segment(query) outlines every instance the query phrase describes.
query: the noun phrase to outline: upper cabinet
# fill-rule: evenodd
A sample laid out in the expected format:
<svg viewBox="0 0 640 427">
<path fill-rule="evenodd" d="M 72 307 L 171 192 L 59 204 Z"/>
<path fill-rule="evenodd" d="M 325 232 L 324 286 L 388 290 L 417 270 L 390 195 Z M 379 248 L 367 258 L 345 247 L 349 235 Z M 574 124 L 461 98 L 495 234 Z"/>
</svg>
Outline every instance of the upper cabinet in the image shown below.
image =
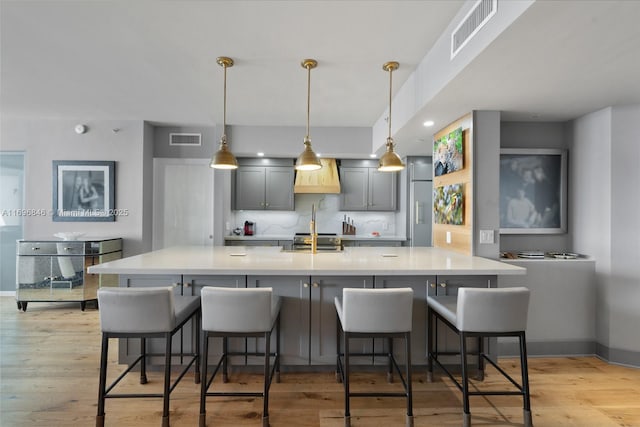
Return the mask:
<svg viewBox="0 0 640 427">
<path fill-rule="evenodd" d="M 294 210 L 294 197 L 293 193 L 294 175 L 293 161 L 289 159 L 239 159 L 239 167 L 234 173 L 232 191 L 233 209 L 238 210 Z"/>
<path fill-rule="evenodd" d="M 378 172 L 376 161 L 362 160 L 342 160 L 340 171 L 341 179 L 341 185 L 340 210 L 351 211 L 395 211 L 397 207 L 397 173 L 389 172 Z"/>
</svg>

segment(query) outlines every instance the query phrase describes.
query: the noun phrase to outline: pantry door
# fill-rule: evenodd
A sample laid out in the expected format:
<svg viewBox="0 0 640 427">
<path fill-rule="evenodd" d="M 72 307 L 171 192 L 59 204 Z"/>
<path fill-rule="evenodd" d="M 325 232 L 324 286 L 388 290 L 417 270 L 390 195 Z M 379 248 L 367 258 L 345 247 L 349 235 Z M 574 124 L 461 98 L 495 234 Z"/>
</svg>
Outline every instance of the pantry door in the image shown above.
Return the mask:
<svg viewBox="0 0 640 427">
<path fill-rule="evenodd" d="M 152 246 L 153 250 L 174 246 L 191 245 L 213 246 L 214 222 L 214 171 L 210 168 L 208 159 L 188 159 L 154 158 L 153 218 L 153 227 Z"/>
</svg>

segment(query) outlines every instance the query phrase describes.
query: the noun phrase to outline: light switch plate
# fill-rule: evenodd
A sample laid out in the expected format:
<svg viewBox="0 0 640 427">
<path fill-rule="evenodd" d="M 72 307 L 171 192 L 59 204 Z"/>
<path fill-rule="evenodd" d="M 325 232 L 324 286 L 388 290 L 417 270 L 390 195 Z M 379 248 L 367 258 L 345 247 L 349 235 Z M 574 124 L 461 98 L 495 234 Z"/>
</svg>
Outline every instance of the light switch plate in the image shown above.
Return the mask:
<svg viewBox="0 0 640 427">
<path fill-rule="evenodd" d="M 494 230 L 480 230 L 480 244 L 493 244 L 494 242 Z"/>
</svg>

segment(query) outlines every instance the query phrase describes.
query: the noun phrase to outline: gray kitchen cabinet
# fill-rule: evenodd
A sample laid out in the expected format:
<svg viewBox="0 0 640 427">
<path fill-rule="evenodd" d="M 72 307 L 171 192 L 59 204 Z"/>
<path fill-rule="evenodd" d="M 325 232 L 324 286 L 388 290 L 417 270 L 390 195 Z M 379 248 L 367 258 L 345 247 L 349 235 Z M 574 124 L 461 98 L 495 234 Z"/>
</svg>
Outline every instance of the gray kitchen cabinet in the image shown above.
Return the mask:
<svg viewBox="0 0 640 427">
<path fill-rule="evenodd" d="M 454 296 L 458 294 L 458 289 L 462 287 L 493 288 L 497 288 L 497 276 L 469 276 L 447 275 L 438 275 L 433 282 L 429 281 L 428 295 L 435 295 L 442 296 L 449 295 Z M 438 349 L 442 351 L 459 351 L 460 345 L 459 337 L 449 328 L 441 324 L 437 331 Z M 497 357 L 497 338 L 490 338 L 485 341 L 485 353 L 493 357 Z M 469 347 L 470 351 L 477 351 L 476 339 L 469 341 Z M 469 359 L 471 364 L 475 360 L 475 356 Z M 442 358 L 446 361 L 448 359 Z"/>
<path fill-rule="evenodd" d="M 390 240 L 368 239 L 364 239 L 351 238 L 347 239 L 343 239 L 343 246 L 346 247 L 398 247 L 402 246 L 402 240 Z"/>
<path fill-rule="evenodd" d="M 412 364 L 419 365 L 426 365 L 427 361 L 427 310 L 426 299 L 430 284 L 435 282 L 435 276 L 408 276 L 404 277 L 394 276 L 377 276 L 375 282 L 375 288 L 398 288 L 409 287 L 413 289 L 414 295 L 412 318 L 411 349 Z M 394 354 L 398 360 L 404 360 L 404 344 L 395 346 L 394 344 Z M 376 351 L 386 350 L 386 342 L 379 338 L 376 342 Z M 386 358 L 383 360 L 376 360 L 376 363 L 384 364 L 387 363 Z"/>
<path fill-rule="evenodd" d="M 278 240 L 245 240 L 225 240 L 225 246 L 278 246 L 280 245 Z"/>
<path fill-rule="evenodd" d="M 40 302 L 75 301 L 80 302 L 80 306 L 83 311 L 87 301 L 97 301 L 97 289 L 103 286 L 118 286 L 118 276 L 111 274 L 91 274 L 86 271 L 90 266 L 121 258 L 122 254 L 122 238 L 113 239 L 98 239 L 78 241 L 46 240 L 17 240 L 16 298 L 18 309 L 26 311 L 28 302 Z"/>
<path fill-rule="evenodd" d="M 341 185 L 340 210 L 347 211 L 395 211 L 397 208 L 397 174 L 386 172 L 379 172 L 373 162 L 367 161 L 351 161 L 343 160 L 340 170 L 341 178 Z"/>
<path fill-rule="evenodd" d="M 346 287 L 372 287 L 372 277 L 338 277 L 282 276 L 278 277 L 268 276 L 248 276 L 247 287 L 272 287 L 274 294 L 282 297 L 281 316 L 281 363 L 285 365 L 334 364 L 336 357 L 336 334 L 337 320 L 333 297 L 342 295 L 342 290 Z M 358 350 L 358 344 L 351 344 L 356 351 L 371 349 L 371 342 L 363 339 Z M 249 352 L 259 350 L 253 339 L 248 348 Z M 261 364 L 262 360 L 255 358 L 248 363 Z M 362 359 L 364 363 L 371 363 L 370 359 Z M 271 345 L 276 345 L 273 339 Z M 354 358 L 356 364 L 358 359 Z"/>
<path fill-rule="evenodd" d="M 372 277 L 361 277 L 357 276 L 351 277 L 312 276 L 310 280 L 311 307 L 310 312 L 310 326 L 311 336 L 316 338 L 310 344 L 310 363 L 323 365 L 335 363 L 337 351 L 336 343 L 337 317 L 334 300 L 335 296 L 342 297 L 343 288 L 372 288 Z M 356 352 L 371 352 L 372 344 L 371 339 L 355 339 L 350 342 L 351 351 Z M 352 357 L 352 364 L 370 364 L 372 359 L 365 357 Z"/>
<path fill-rule="evenodd" d="M 293 163 L 287 165 L 287 159 L 279 159 L 282 161 L 272 162 L 278 165 L 253 165 L 253 162 L 239 160 L 240 167 L 234 172 L 234 184 L 232 188 L 233 199 L 233 209 L 238 210 L 294 210 L 294 196 L 293 192 L 294 176 Z"/>
<path fill-rule="evenodd" d="M 309 299 L 309 276 L 247 276 L 247 287 L 272 287 L 274 295 L 282 297 L 280 316 L 280 328 L 281 340 L 280 357 L 282 365 L 308 365 L 310 340 L 309 331 L 310 308 Z M 255 351 L 260 349 L 261 343 L 254 338 L 249 338 L 248 351 Z M 249 364 L 262 364 L 261 358 L 250 357 Z M 275 350 L 275 333 L 272 337 L 271 345 Z"/>
</svg>

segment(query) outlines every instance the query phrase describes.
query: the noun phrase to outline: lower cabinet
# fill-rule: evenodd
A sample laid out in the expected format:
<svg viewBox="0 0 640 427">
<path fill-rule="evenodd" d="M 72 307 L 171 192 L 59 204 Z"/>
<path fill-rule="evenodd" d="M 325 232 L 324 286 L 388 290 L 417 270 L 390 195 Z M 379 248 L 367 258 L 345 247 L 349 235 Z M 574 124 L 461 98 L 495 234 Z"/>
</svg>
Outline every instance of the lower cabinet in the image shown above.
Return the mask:
<svg viewBox="0 0 640 427">
<path fill-rule="evenodd" d="M 337 319 L 334 304 L 334 297 L 341 297 L 343 288 L 390 288 L 411 287 L 414 291 L 412 338 L 412 364 L 424 366 L 427 362 L 427 325 L 426 302 L 427 295 L 456 295 L 459 287 L 465 286 L 484 287 L 496 287 L 496 276 L 263 276 L 225 275 L 208 276 L 196 275 L 169 275 L 165 276 L 143 275 L 124 276 L 120 275 L 120 287 L 140 287 L 174 285 L 176 295 L 200 295 L 203 286 L 240 287 L 272 287 L 274 294 L 282 297 L 281 316 L 281 364 L 293 366 L 326 365 L 335 365 L 337 349 L 336 345 Z M 254 338 L 230 338 L 230 349 L 251 354 L 263 349 L 263 340 Z M 351 341 L 352 352 L 371 353 L 374 349 L 378 352 L 385 350 L 386 342 L 381 339 L 364 339 Z M 119 348 L 120 363 L 131 362 L 139 353 L 139 339 L 122 339 Z M 459 347 L 458 337 L 442 325 L 438 330 L 439 349 L 456 351 Z M 189 323 L 173 340 L 174 348 L 192 349 L 195 342 L 195 332 Z M 250 364 L 261 365 L 263 361 L 259 356 L 239 356 L 232 359 L 232 363 L 237 365 Z M 209 363 L 215 363 L 221 352 L 221 340 L 213 339 L 210 343 Z M 363 356 L 352 358 L 353 363 L 364 365 L 385 364 L 386 359 Z M 165 349 L 162 340 L 147 340 L 150 351 L 160 353 Z M 399 340 L 393 348 L 399 362 L 404 359 L 404 347 Z M 162 364 L 161 359 L 152 359 L 151 364 Z M 275 334 L 271 342 L 271 348 L 275 349 Z"/>
<path fill-rule="evenodd" d="M 409 287 L 413 289 L 414 293 L 414 299 L 412 311 L 412 315 L 411 354 L 412 364 L 419 365 L 425 365 L 427 362 L 427 314 L 426 299 L 428 290 L 435 281 L 435 276 L 377 276 L 375 279 L 375 288 L 398 288 Z M 394 346 L 394 354 L 398 362 L 404 360 L 404 341 L 398 340 L 398 344 Z M 376 351 L 378 352 L 383 350 L 387 351 L 385 340 L 379 339 L 376 343 Z M 376 360 L 376 363 L 386 364 L 386 359 Z"/>
<path fill-rule="evenodd" d="M 286 365 L 323 365 L 335 363 L 337 350 L 336 345 L 337 319 L 334 304 L 334 297 L 342 295 L 342 289 L 348 287 L 371 288 L 373 281 L 372 277 L 337 277 L 291 276 L 280 277 L 266 276 L 247 276 L 247 287 L 272 287 L 274 293 L 282 298 L 281 315 L 281 364 Z M 367 348 L 367 344 L 363 341 L 360 347 L 363 351 Z M 357 343 L 353 351 L 358 351 Z M 249 351 L 256 350 L 254 345 Z M 255 363 L 263 363 L 257 359 Z M 274 340 L 271 345 L 276 345 Z"/>
</svg>

